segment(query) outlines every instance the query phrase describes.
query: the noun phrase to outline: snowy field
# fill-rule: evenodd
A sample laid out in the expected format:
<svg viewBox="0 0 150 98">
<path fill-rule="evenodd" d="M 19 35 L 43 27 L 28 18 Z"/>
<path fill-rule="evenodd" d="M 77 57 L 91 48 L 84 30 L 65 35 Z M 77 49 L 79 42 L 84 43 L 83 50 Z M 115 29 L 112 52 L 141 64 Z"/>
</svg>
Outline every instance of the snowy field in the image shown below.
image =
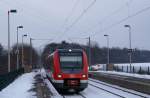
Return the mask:
<svg viewBox="0 0 150 98">
<path fill-rule="evenodd" d="M 150 63 L 132 63 L 130 67 L 130 64 L 128 63 L 123 63 L 121 64 L 114 64 L 113 63 L 114 67 L 113 66 L 114 70 L 118 71 L 127 72 L 138 73 L 142 74 L 146 74 L 150 73 Z M 91 65 L 90 69 L 91 67 L 91 70 L 97 71 L 98 70 L 106 70 L 106 64 L 94 64 L 96 65 Z M 131 71 L 130 70 L 131 67 Z"/>
<path fill-rule="evenodd" d="M 131 65 L 136 67 L 140 67 L 140 66 L 144 68 L 146 67 L 147 69 L 148 65 L 150 68 L 150 63 L 131 63 Z M 123 63 L 121 64 L 115 64 L 113 65 L 120 66 L 130 66 L 130 64 L 128 63 Z"/>
<path fill-rule="evenodd" d="M 131 66 L 131 72 L 133 72 L 133 68 L 134 68 L 134 72 L 137 73 L 141 71 L 141 72 L 145 72 L 145 73 L 149 71 L 150 73 L 150 63 L 132 63 Z M 123 64 L 114 64 L 114 66 L 116 66 L 121 70 L 125 72 L 127 72 L 127 70 L 130 72 L 130 64 L 129 63 L 125 63 Z M 128 67 L 129 68 L 127 68 L 127 67 Z M 122 70 L 122 68 L 123 68 L 123 69 Z"/>
<path fill-rule="evenodd" d="M 118 66 L 119 69 L 122 69 L 122 65 L 124 67 L 123 70 L 123 72 L 111 71 L 103 71 L 103 66 L 107 66 L 103 64 L 101 64 L 103 65 L 99 67 L 101 68 L 97 68 L 99 66 L 93 66 L 96 68 L 100 70 L 94 71 L 88 71 L 91 72 L 100 72 L 104 73 L 115 74 L 129 76 L 135 77 L 139 78 L 150 79 L 150 75 L 142 74 L 138 74 L 139 69 L 140 71 L 140 66 L 141 68 L 141 70 L 146 71 L 148 71 L 148 66 L 150 69 L 150 63 L 132 63 L 132 68 L 134 65 L 135 71 L 136 72 L 137 72 L 138 73 L 131 73 L 127 73 L 127 69 L 126 69 L 128 65 L 128 70 L 130 65 L 131 64 L 127 63 L 125 64 L 114 64 L 114 66 Z"/>
<path fill-rule="evenodd" d="M 110 74 L 115 74 L 127 76 L 135 77 L 139 78 L 150 79 L 150 75 L 142 75 L 144 74 L 140 75 L 142 74 L 129 73 L 122 72 L 110 71 L 88 71 L 91 72 L 95 72 L 99 73 L 100 72 Z"/>
</svg>

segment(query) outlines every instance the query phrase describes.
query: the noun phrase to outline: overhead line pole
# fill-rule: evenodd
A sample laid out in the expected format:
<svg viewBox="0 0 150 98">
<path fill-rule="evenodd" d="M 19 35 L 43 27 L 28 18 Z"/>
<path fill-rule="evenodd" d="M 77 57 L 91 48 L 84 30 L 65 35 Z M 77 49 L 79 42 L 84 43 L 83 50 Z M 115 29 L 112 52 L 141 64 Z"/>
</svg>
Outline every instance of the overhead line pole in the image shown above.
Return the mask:
<svg viewBox="0 0 150 98">
<path fill-rule="evenodd" d="M 89 66 L 91 66 L 91 40 L 89 36 L 88 40 L 89 38 Z"/>
<path fill-rule="evenodd" d="M 32 60 L 33 60 L 32 55 L 33 55 L 32 52 L 33 52 L 32 49 L 33 49 L 32 44 L 32 40 L 54 40 L 52 39 L 40 39 L 30 38 L 30 65 L 31 67 L 33 63 Z"/>
</svg>

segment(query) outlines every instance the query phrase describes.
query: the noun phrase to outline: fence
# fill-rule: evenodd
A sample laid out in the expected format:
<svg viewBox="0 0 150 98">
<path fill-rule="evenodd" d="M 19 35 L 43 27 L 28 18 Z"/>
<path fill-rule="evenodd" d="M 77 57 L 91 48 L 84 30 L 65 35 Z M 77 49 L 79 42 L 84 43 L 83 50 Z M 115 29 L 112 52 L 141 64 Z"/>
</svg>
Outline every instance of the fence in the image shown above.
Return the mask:
<svg viewBox="0 0 150 98">
<path fill-rule="evenodd" d="M 0 76 L 0 91 L 12 82 L 13 82 L 15 78 L 24 72 L 24 69 L 21 69 L 8 73 L 1 75 Z"/>
<path fill-rule="evenodd" d="M 6 65 L 0 65 L 0 75 L 8 73 L 8 66 Z"/>
<path fill-rule="evenodd" d="M 118 65 L 120 66 L 114 65 L 113 68 L 114 71 L 122 72 L 133 73 L 143 74 L 147 74 L 150 75 L 150 66 L 124 66 Z"/>
</svg>

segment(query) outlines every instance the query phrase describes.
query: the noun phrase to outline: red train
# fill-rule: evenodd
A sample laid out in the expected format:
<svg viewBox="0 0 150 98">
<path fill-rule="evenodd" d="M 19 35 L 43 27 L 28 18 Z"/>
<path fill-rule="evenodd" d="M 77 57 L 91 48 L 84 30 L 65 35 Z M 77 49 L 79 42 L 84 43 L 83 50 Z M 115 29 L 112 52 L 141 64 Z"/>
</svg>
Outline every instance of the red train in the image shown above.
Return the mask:
<svg viewBox="0 0 150 98">
<path fill-rule="evenodd" d="M 62 91 L 73 91 L 78 92 L 84 90 L 88 85 L 88 62 L 86 53 L 83 50 L 79 49 L 57 49 L 57 50 L 52 53 L 53 54 L 48 55 L 48 57 L 46 59 L 47 62 L 45 67 L 47 76 L 49 79 L 53 84 L 57 90 Z"/>
</svg>

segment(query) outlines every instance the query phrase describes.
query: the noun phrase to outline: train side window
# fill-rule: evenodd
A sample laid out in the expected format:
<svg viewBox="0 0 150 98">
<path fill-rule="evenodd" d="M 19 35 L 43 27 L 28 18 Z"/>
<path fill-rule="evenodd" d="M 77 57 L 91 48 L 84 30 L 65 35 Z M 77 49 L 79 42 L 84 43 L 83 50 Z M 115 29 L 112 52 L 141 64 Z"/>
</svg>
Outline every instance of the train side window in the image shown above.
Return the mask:
<svg viewBox="0 0 150 98">
<path fill-rule="evenodd" d="M 50 62 L 49 66 L 51 71 L 53 71 L 53 57 L 50 57 L 50 61 L 48 62 Z"/>
</svg>

